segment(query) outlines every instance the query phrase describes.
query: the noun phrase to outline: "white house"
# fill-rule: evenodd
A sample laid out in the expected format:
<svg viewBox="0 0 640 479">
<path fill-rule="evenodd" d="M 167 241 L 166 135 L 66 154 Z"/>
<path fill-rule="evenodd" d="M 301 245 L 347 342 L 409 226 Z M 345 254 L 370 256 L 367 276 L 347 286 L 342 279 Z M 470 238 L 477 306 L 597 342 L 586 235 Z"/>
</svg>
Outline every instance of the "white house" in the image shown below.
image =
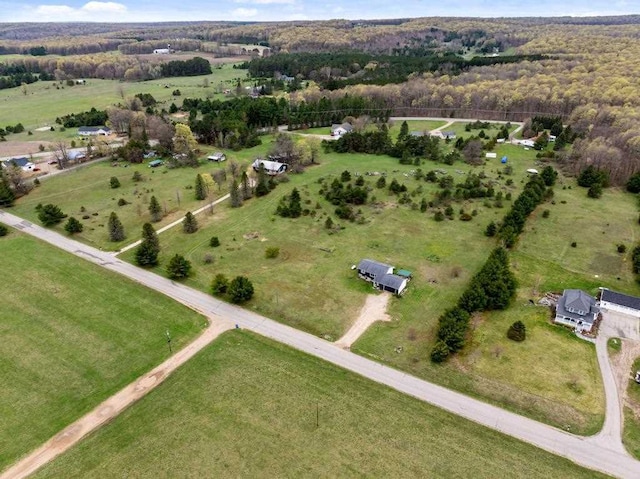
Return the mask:
<svg viewBox="0 0 640 479">
<path fill-rule="evenodd" d="M 7 168 L 14 166 L 21 168 L 25 172 L 33 171 L 35 168 L 35 164 L 28 159 L 30 158 L 24 157 L 20 157 L 18 158 L 13 158 L 6 160 L 2 161 L 2 167 Z"/>
<path fill-rule="evenodd" d="M 97 126 L 91 127 L 83 126 L 78 128 L 78 136 L 106 136 L 111 134 L 112 130 L 105 126 Z"/>
<path fill-rule="evenodd" d="M 263 167 L 267 175 L 273 176 L 281 174 L 286 172 L 287 168 L 286 164 L 275 161 L 265 160 L 258 158 L 253 162 L 252 167 L 254 171 L 259 172 L 260 168 Z"/>
<path fill-rule="evenodd" d="M 353 127 L 350 123 L 346 122 L 345 123 L 332 125 L 331 130 L 331 135 L 338 138 L 349 132 L 353 131 Z"/>
<path fill-rule="evenodd" d="M 564 291 L 562 297 L 560 298 L 556 307 L 556 313 L 554 322 L 574 328 L 577 332 L 590 332 L 598 316 L 599 312 L 595 298 L 580 290 L 569 289 Z"/>
<path fill-rule="evenodd" d="M 599 304 L 600 308 L 621 313 L 630 316 L 637 318 L 640 318 L 640 298 L 613 291 L 606 288 L 601 288 L 601 294 Z"/>
</svg>

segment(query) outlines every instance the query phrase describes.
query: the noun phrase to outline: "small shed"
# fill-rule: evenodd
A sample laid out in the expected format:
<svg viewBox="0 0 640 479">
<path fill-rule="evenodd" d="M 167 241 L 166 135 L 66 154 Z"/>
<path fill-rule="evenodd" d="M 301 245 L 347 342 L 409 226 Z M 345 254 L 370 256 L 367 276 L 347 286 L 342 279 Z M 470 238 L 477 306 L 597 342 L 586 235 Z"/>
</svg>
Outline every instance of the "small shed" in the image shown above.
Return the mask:
<svg viewBox="0 0 640 479">
<path fill-rule="evenodd" d="M 504 164 L 506 164 L 508 160 L 508 157 L 507 156 L 503 156 L 501 159 L 501 163 Z"/>
</svg>

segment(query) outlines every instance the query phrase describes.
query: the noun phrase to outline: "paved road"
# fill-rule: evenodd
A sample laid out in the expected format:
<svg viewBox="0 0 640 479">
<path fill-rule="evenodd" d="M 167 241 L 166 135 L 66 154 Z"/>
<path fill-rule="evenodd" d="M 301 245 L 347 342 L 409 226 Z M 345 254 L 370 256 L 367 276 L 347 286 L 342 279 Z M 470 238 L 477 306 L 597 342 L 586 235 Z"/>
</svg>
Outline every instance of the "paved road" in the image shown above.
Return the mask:
<svg viewBox="0 0 640 479">
<path fill-rule="evenodd" d="M 206 294 L 121 261 L 111 255 L 30 223 L 16 216 L 0 211 L 0 221 L 94 263 L 116 272 L 169 296 L 209 317 L 216 316 L 231 319 L 235 324 L 356 373 L 362 376 L 434 405 L 457 415 L 537 446 L 552 453 L 565 457 L 581 465 L 616 477 L 634 479 L 640 477 L 640 463 L 619 448 L 619 440 L 607 440 L 608 434 L 599 435 L 589 438 L 579 437 L 423 380 L 344 350 L 329 342 L 230 304 L 218 300 Z"/>
<path fill-rule="evenodd" d="M 161 383 L 176 369 L 187 361 L 217 338 L 221 333 L 234 327 L 231 322 L 211 317 L 210 325 L 197 339 L 156 367 L 106 400 L 93 410 L 61 431 L 37 449 L 0 474 L 0 479 L 24 479 L 52 460 L 72 447 L 84 438 L 88 434 L 114 419 L 128 407 L 147 394 Z"/>
</svg>

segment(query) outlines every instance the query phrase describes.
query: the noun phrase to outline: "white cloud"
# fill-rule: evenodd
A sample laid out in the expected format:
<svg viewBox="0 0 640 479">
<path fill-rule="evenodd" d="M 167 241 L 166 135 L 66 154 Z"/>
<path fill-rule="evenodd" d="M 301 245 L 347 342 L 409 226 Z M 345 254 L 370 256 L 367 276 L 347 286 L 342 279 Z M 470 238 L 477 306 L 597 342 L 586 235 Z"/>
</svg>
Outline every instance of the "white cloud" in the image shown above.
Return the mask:
<svg viewBox="0 0 640 479">
<path fill-rule="evenodd" d="M 254 8 L 241 8 L 243 7 L 235 9 L 231 12 L 234 18 L 248 18 L 256 16 L 258 14 L 258 10 Z"/>
<path fill-rule="evenodd" d="M 123 4 L 114 2 L 110 2 L 90 1 L 80 8 L 82 10 L 87 12 L 96 13 L 123 13 L 127 12 L 127 7 Z"/>
<path fill-rule="evenodd" d="M 122 15 L 127 14 L 128 10 L 124 4 L 115 2 L 104 2 L 92 0 L 78 8 L 67 5 L 38 5 L 32 10 L 33 14 L 28 21 L 116 21 L 122 18 Z"/>
</svg>

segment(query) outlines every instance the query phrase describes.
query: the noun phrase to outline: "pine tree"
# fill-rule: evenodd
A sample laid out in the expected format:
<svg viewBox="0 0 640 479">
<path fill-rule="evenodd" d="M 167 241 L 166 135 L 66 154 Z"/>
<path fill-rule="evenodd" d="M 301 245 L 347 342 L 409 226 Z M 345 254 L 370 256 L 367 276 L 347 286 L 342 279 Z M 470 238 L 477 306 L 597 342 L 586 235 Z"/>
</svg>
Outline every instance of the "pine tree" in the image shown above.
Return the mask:
<svg viewBox="0 0 640 479">
<path fill-rule="evenodd" d="M 123 226 L 116 213 L 112 212 L 110 215 L 108 222 L 108 226 L 109 240 L 113 242 L 117 242 L 125 240 L 125 235 Z"/>
<path fill-rule="evenodd" d="M 0 207 L 8 207 L 13 206 L 15 199 L 15 195 L 11 188 L 5 175 L 0 172 Z"/>
<path fill-rule="evenodd" d="M 526 340 L 526 327 L 522 321 L 515 321 L 510 327 L 507 332 L 507 337 L 514 341 L 520 342 Z"/>
<path fill-rule="evenodd" d="M 118 178 L 114 176 L 110 178 L 110 187 L 113 189 L 120 187 L 121 185 Z"/>
<path fill-rule="evenodd" d="M 167 271 L 169 278 L 174 279 L 182 279 L 188 277 L 191 271 L 191 263 L 187 259 L 177 253 L 170 261 L 167 267 Z"/>
<path fill-rule="evenodd" d="M 207 187 L 201 174 L 197 174 L 196 178 L 195 187 L 195 196 L 196 200 L 203 200 L 207 198 Z"/>
<path fill-rule="evenodd" d="M 158 255 L 160 250 L 159 239 L 153 227 L 150 223 L 144 223 L 142 231 L 142 241 L 136 251 L 136 261 L 139 266 L 154 266 L 158 264 Z"/>
<path fill-rule="evenodd" d="M 237 181 L 233 180 L 231 185 L 230 192 L 230 199 L 231 205 L 234 209 L 235 208 L 242 206 L 242 198 L 239 190 Z"/>
<path fill-rule="evenodd" d="M 151 217 L 151 222 L 159 222 L 163 216 L 162 209 L 158 201 L 155 196 L 151 196 L 149 206 L 149 210 Z"/>
<path fill-rule="evenodd" d="M 400 132 L 397 139 L 399 143 L 400 142 L 408 138 L 409 136 L 409 127 L 406 121 L 402 121 L 404 122 L 401 125 Z"/>
<path fill-rule="evenodd" d="M 255 192 L 258 197 L 267 195 L 270 191 L 266 173 L 263 166 L 261 165 L 258 172 L 258 180 Z"/>
<path fill-rule="evenodd" d="M 191 212 L 187 212 L 183 220 L 183 231 L 188 234 L 195 233 L 198 229 L 198 225 L 197 221 L 195 217 Z"/>
<path fill-rule="evenodd" d="M 241 179 L 242 199 L 245 200 L 251 198 L 252 194 L 248 176 L 245 170 L 242 172 Z"/>
<path fill-rule="evenodd" d="M 82 223 L 75 218 L 70 216 L 64 228 L 66 232 L 70 234 L 71 235 L 77 233 L 79 233 L 83 231 L 83 227 Z"/>
<path fill-rule="evenodd" d="M 249 279 L 243 276 L 238 276 L 232 280 L 229 284 L 228 289 L 228 293 L 231 300 L 235 303 L 241 303 L 247 301 L 251 299 L 254 293 L 254 289 L 252 284 Z"/>
<path fill-rule="evenodd" d="M 296 218 L 300 216 L 302 212 L 301 202 L 301 198 L 297 188 L 294 188 L 289 198 L 289 205 L 288 209 L 289 213 L 289 217 Z"/>
<path fill-rule="evenodd" d="M 39 204 L 36 208 L 38 212 L 38 217 L 44 226 L 52 226 L 61 222 L 61 221 L 68 216 L 62 212 L 60 208 L 56 205 L 48 204 L 43 206 Z"/>
</svg>

